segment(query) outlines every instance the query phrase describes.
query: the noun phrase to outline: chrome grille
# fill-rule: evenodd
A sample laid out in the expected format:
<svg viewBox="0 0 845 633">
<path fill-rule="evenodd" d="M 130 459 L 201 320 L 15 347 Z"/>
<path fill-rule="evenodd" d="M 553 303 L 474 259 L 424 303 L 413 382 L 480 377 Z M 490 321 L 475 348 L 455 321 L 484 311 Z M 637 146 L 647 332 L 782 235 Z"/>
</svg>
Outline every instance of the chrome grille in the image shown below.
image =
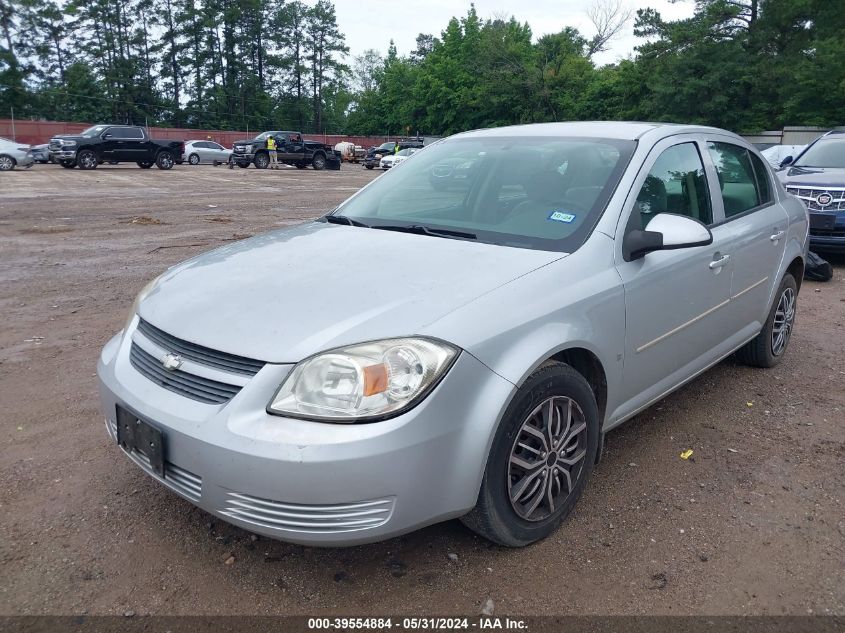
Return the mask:
<svg viewBox="0 0 845 633">
<path fill-rule="evenodd" d="M 824 188 L 820 187 L 801 187 L 787 186 L 787 191 L 805 202 L 809 211 L 833 212 L 845 210 L 845 187 Z M 825 193 L 831 194 L 832 200 L 830 204 L 823 206 L 819 205 L 816 200 L 819 195 Z"/>
<path fill-rule="evenodd" d="M 171 391 L 192 399 L 209 404 L 223 404 L 232 398 L 240 391 L 241 387 L 213 380 L 178 370 L 172 371 L 165 369 L 159 360 L 141 348 L 137 343 L 133 342 L 130 351 L 130 362 L 137 371 L 160 386 Z"/>
<path fill-rule="evenodd" d="M 343 504 L 323 505 L 306 505 L 286 503 L 260 498 L 236 492 L 229 492 L 226 499 L 227 504 L 221 513 L 244 522 L 268 528 L 297 532 L 328 533 L 357 531 L 381 526 L 389 520 L 393 512 L 394 498 L 388 498 Z"/>
<path fill-rule="evenodd" d="M 144 320 L 140 318 L 137 330 L 160 347 L 169 352 L 177 353 L 185 359 L 204 365 L 225 371 L 250 376 L 254 376 L 265 364 L 264 362 L 210 349 L 175 337 L 157 328 Z"/>
</svg>

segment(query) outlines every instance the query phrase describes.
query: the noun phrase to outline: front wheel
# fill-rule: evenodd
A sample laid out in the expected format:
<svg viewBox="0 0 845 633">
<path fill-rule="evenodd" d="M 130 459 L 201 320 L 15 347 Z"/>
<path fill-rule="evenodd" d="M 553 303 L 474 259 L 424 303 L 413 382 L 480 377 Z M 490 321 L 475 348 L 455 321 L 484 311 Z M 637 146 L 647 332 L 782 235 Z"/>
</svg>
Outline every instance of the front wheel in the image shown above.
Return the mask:
<svg viewBox="0 0 845 633">
<path fill-rule="evenodd" d="M 269 155 L 263 152 L 255 155 L 254 162 L 256 169 L 266 169 L 269 164 Z"/>
<path fill-rule="evenodd" d="M 99 162 L 95 153 L 90 150 L 82 150 L 77 155 L 77 163 L 80 169 L 85 170 L 93 170 L 98 166 Z"/>
<path fill-rule="evenodd" d="M 10 156 L 6 155 L 0 155 L 0 171 L 10 171 L 14 169 L 16 165 L 15 159 Z"/>
<path fill-rule="evenodd" d="M 200 158 L 197 153 L 192 153 L 189 157 L 188 161 L 190 165 L 198 165 L 200 162 Z M 217 163 L 217 161 L 215 161 L 215 166 Z"/>
<path fill-rule="evenodd" d="M 757 336 L 737 351 L 736 356 L 743 363 L 752 366 L 764 368 L 771 368 L 778 364 L 782 359 L 788 345 L 794 325 L 797 307 L 797 285 L 793 276 L 788 272 L 783 278 L 776 294 L 775 299 L 763 328 Z"/>
<path fill-rule="evenodd" d="M 168 152 L 162 150 L 156 157 L 155 163 L 158 168 L 162 170 L 168 170 L 172 168 L 174 164 L 174 160 L 172 155 Z"/>
<path fill-rule="evenodd" d="M 556 530 L 572 509 L 581 495 L 594 465 L 599 443 L 599 418 L 595 395 L 584 377 L 568 365 L 558 363 L 542 367 L 529 377 L 515 395 L 504 416 L 493 440 L 476 507 L 461 520 L 471 529 L 490 540 L 504 546 L 521 547 L 546 537 Z"/>
</svg>

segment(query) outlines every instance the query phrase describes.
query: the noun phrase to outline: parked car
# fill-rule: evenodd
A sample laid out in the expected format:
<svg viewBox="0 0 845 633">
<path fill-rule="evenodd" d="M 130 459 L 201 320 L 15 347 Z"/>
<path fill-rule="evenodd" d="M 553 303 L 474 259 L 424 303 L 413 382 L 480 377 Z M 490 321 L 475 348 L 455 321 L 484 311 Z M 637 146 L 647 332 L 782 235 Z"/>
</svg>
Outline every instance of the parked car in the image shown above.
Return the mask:
<svg viewBox="0 0 845 633">
<path fill-rule="evenodd" d="M 397 146 L 399 151 L 410 148 L 421 149 L 424 145 L 424 140 L 420 137 L 412 137 L 414 138 L 400 139 L 397 141 L 389 141 L 384 143 L 377 147 L 372 147 L 368 150 L 363 163 L 365 168 L 370 169 L 380 166 L 382 158 L 389 155 L 393 155 L 397 153 Z"/>
<path fill-rule="evenodd" d="M 190 140 L 185 143 L 185 148 L 183 153 L 182 160 L 192 165 L 197 165 L 202 163 L 211 164 L 222 164 L 228 162 L 233 150 L 226 149 L 222 144 L 207 140 Z"/>
<path fill-rule="evenodd" d="M 78 167 L 84 170 L 94 169 L 105 161 L 115 165 L 119 162 L 136 162 L 139 167 L 147 169 L 154 165 L 163 170 L 171 169 L 174 164 L 181 164 L 184 146 L 181 141 L 151 139 L 145 128 L 138 126 L 108 125 L 95 125 L 76 135 L 58 135 L 50 139 L 49 148 L 50 156 L 66 168 Z"/>
<path fill-rule="evenodd" d="M 13 170 L 16 166 L 31 167 L 34 162 L 30 147 L 28 145 L 4 138 L 0 138 L 0 171 L 8 171 Z"/>
<path fill-rule="evenodd" d="M 838 251 L 845 251 L 845 131 L 834 131 L 826 134 L 815 141 L 794 157 L 789 156 L 784 159 L 787 168 L 776 173 L 788 192 L 803 200 L 809 212 L 810 234 L 810 246 L 812 250 L 821 252 Z"/>
<path fill-rule="evenodd" d="M 46 164 L 50 162 L 49 150 L 47 144 L 40 144 L 31 146 L 31 150 L 33 157 L 34 161 L 42 164 Z"/>
<path fill-rule="evenodd" d="M 340 155 L 332 146 L 316 141 L 305 140 L 301 132 L 281 131 L 267 131 L 260 134 L 253 139 L 235 142 L 233 148 L 232 161 L 240 167 L 246 168 L 253 163 L 257 169 L 265 169 L 269 164 L 269 155 L 266 143 L 269 136 L 273 136 L 277 146 L 277 162 L 295 166 L 299 169 L 303 169 L 310 165 L 316 170 L 331 169 L 340 169 L 341 161 Z"/>
<path fill-rule="evenodd" d="M 806 145 L 774 145 L 766 149 L 761 150 L 761 154 L 774 169 L 780 169 L 785 158 L 789 156 L 796 157 L 803 149 Z"/>
<path fill-rule="evenodd" d="M 107 432 L 134 463 L 165 486 L 220 519 L 270 537 L 312 545 L 347 545 L 384 539 L 456 516 L 491 541 L 510 546 L 523 546 L 551 534 L 574 507 L 600 455 L 605 434 L 734 352 L 749 365 L 771 368 L 784 358 L 792 333 L 806 250 L 808 220 L 804 205 L 784 191 L 759 153 L 741 137 L 715 128 L 666 124 L 601 122 L 541 124 L 475 131 L 445 139 L 368 185 L 321 219 L 223 246 L 168 269 L 139 293 L 123 331 L 107 342 L 97 365 Z M 443 191 L 431 186 L 430 170 L 455 158 L 474 161 L 473 177 Z"/>
<path fill-rule="evenodd" d="M 379 165 L 381 169 L 386 170 L 401 163 L 418 150 L 414 148 L 408 148 L 403 150 L 402 150 L 395 154 L 384 156 L 381 160 Z"/>
</svg>

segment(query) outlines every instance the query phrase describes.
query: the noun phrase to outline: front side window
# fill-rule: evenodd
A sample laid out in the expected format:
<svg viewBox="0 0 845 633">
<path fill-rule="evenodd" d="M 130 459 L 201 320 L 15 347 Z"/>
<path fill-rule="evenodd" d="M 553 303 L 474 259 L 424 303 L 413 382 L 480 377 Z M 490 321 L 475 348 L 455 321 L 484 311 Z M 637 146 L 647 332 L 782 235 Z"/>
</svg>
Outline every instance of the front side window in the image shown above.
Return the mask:
<svg viewBox="0 0 845 633">
<path fill-rule="evenodd" d="M 578 248 L 589 236 L 623 173 L 636 146 L 634 141 L 617 139 L 522 137 L 454 138 L 428 147 L 400 169 L 381 177 L 342 205 L 335 213 L 375 228 L 388 226 L 398 230 L 434 229 L 453 237 L 526 248 L 570 252 Z"/>
<path fill-rule="evenodd" d="M 768 180 L 765 180 L 766 190 L 762 191 L 758 182 L 751 159 L 751 155 L 745 148 L 728 143 L 714 142 L 708 142 L 708 149 L 717 171 L 725 210 L 725 214 L 728 218 L 745 212 L 770 201 L 770 191 L 768 185 Z"/>
<path fill-rule="evenodd" d="M 695 144 L 690 142 L 676 145 L 667 149 L 658 157 L 645 180 L 637 197 L 635 212 L 639 212 L 641 220 L 641 228 L 645 229 L 650 221 L 659 213 L 670 213 L 691 217 L 707 225 L 713 224 L 712 210 L 706 176 L 701 158 Z"/>
<path fill-rule="evenodd" d="M 80 135 L 84 137 L 94 137 L 99 135 L 108 127 L 100 125 L 101 126 L 93 126 L 83 131 Z"/>
<path fill-rule="evenodd" d="M 795 160 L 794 167 L 845 168 L 845 137 L 841 136 L 822 138 L 813 144 L 801 155 Z"/>
</svg>

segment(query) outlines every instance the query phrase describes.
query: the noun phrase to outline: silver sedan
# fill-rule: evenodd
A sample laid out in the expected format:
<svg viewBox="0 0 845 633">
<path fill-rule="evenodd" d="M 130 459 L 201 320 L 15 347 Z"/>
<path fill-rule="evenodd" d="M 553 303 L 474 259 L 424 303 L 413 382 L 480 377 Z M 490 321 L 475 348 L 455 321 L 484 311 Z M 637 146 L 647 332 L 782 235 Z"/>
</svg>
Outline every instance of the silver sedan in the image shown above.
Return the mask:
<svg viewBox="0 0 845 633">
<path fill-rule="evenodd" d="M 785 355 L 792 334 L 807 245 L 808 219 L 804 205 L 784 190 L 756 149 L 734 133 L 698 126 L 603 122 L 540 124 L 469 132 L 434 143 L 403 166 L 372 182 L 319 220 L 229 244 L 166 270 L 140 292 L 123 330 L 107 343 L 97 364 L 107 433 L 130 460 L 169 489 L 223 520 L 270 537 L 311 545 L 347 545 L 384 539 L 454 517 L 498 544 L 521 547 L 555 532 L 584 491 L 608 432 L 731 354 L 754 367 L 774 367 Z M 452 174 L 448 187 L 437 186 L 445 173 Z"/>
<path fill-rule="evenodd" d="M 192 165 L 196 165 L 201 163 L 210 164 L 220 164 L 227 163 L 233 151 L 215 142 L 206 140 L 194 140 L 185 142 L 185 149 L 183 155 L 183 161 L 187 162 Z"/>
<path fill-rule="evenodd" d="M 0 138 L 0 171 L 8 171 L 13 170 L 16 166 L 31 167 L 34 163 L 34 159 L 29 145 L 4 138 Z"/>
</svg>

